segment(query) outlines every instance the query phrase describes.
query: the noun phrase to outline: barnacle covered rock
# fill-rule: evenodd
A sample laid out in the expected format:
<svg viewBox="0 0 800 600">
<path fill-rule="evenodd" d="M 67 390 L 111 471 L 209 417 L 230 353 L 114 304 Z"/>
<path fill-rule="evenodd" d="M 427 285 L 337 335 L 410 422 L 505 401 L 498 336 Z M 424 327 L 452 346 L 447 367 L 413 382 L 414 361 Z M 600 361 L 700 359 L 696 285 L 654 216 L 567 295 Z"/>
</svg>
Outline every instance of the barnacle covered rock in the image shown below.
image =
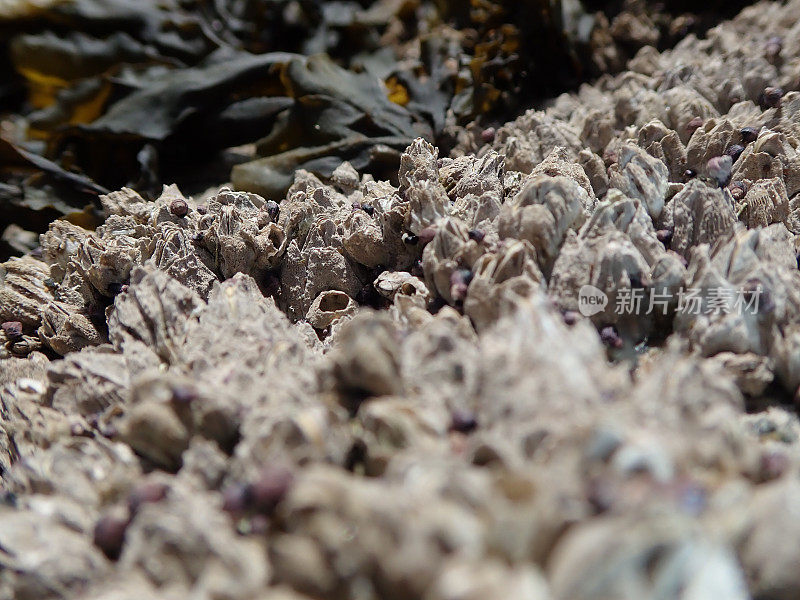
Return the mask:
<svg viewBox="0 0 800 600">
<path fill-rule="evenodd" d="M 28 256 L 5 263 L 0 284 L 0 597 L 110 600 L 208 598 L 232 600 L 328 598 L 444 600 L 498 598 L 795 598 L 798 589 L 791 509 L 800 456 L 800 423 L 792 406 L 800 396 L 800 183 L 798 102 L 797 75 L 797 1 L 760 3 L 702 36 L 683 34 L 690 17 L 670 19 L 644 5 L 625 3 L 617 16 L 579 19 L 595 61 L 617 69 L 504 125 L 497 111 L 463 124 L 464 104 L 437 113 L 441 90 L 459 90 L 460 101 L 473 99 L 470 70 L 513 70 L 515 35 L 499 17 L 522 3 L 492 1 L 449 8 L 456 24 L 468 11 L 479 37 L 434 28 L 419 44 L 410 36 L 430 3 L 382 2 L 363 10 L 311 10 L 312 3 L 276 2 L 255 24 L 279 14 L 301 25 L 322 18 L 318 40 L 374 39 L 409 58 L 389 75 L 383 60 L 349 65 L 384 79 L 393 104 L 429 113 L 442 147 L 405 136 L 371 146 L 371 163 L 400 161 L 400 170 L 358 172 L 367 163 L 329 145 L 283 151 L 273 134 L 259 145 L 284 152 L 234 180 L 278 193 L 270 198 L 224 188 L 193 198 L 168 185 L 153 202 L 128 188 L 99 197 L 106 219 L 93 230 L 56 220 Z M 312 120 L 277 118 L 313 132 L 317 120 L 374 129 L 378 112 L 328 109 Z M 236 97 L 226 116 L 256 105 L 269 111 L 290 101 L 313 111 L 331 101 L 326 87 L 321 94 L 265 102 Z M 505 48 L 477 67 L 458 60 L 459 48 L 485 38 Z M 626 65 L 614 39 L 647 45 Z M 140 154 L 144 188 L 154 162 L 155 142 Z M 287 171 L 275 162 L 302 155 L 306 169 Z M 537 19 L 577 18 L 542 4 Z M 280 68 L 263 81 L 286 79 Z M 28 25 L 45 27 L 49 12 Z"/>
</svg>

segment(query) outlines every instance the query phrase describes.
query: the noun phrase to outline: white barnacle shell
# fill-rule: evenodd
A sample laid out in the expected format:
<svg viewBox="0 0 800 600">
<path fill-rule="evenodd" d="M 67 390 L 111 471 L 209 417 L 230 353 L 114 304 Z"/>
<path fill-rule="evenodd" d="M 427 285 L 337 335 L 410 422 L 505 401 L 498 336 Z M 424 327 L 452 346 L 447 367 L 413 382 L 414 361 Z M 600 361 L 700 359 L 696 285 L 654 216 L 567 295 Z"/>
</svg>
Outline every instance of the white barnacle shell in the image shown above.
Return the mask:
<svg viewBox="0 0 800 600">
<path fill-rule="evenodd" d="M 789 201 L 783 179 L 777 178 L 758 180 L 751 185 L 742 201 L 737 208 L 738 217 L 750 228 L 761 226 L 765 227 L 774 223 L 786 223 L 789 216 Z"/>
<path fill-rule="evenodd" d="M 513 199 L 505 203 L 501 211 L 498 222 L 498 231 L 501 238 L 511 238 L 527 240 L 532 243 L 537 252 L 542 267 L 547 270 L 551 267 L 568 230 L 579 228 L 586 219 L 587 209 L 591 203 L 589 195 L 577 182 L 562 176 L 552 177 L 544 175 L 537 175 L 528 179 L 523 188 Z"/>
<path fill-rule="evenodd" d="M 13 258 L 0 265 L 0 321 L 20 321 L 25 325 L 38 326 L 40 322 L 40 308 L 53 299 L 51 291 L 44 283 L 50 275 L 49 270 L 45 263 L 30 257 Z"/>
<path fill-rule="evenodd" d="M 686 257 L 691 247 L 704 243 L 712 243 L 732 230 L 736 217 L 732 206 L 720 189 L 711 187 L 698 180 L 692 180 L 672 199 L 674 227 L 671 248 Z"/>
<path fill-rule="evenodd" d="M 636 198 L 642 201 L 648 213 L 654 220 L 659 217 L 663 209 L 668 186 L 668 169 L 662 161 L 650 155 L 643 149 L 633 144 L 625 144 L 619 151 L 616 165 L 609 167 L 610 179 L 609 186 L 618 189 L 631 198 Z"/>
<path fill-rule="evenodd" d="M 353 315 L 358 307 L 357 303 L 345 293 L 337 290 L 329 290 L 320 293 L 313 301 L 306 317 L 307 321 L 316 329 L 321 330 L 327 328 L 335 321 Z"/>
</svg>

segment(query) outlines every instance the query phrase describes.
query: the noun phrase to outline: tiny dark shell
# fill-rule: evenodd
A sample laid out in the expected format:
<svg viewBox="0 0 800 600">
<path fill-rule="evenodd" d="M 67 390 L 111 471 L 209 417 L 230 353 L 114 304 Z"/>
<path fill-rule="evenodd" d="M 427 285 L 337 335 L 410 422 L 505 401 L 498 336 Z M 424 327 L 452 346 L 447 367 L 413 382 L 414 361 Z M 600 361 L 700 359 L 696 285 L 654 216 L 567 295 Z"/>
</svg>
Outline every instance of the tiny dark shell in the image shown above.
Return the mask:
<svg viewBox="0 0 800 600">
<path fill-rule="evenodd" d="M 656 236 L 659 241 L 668 248 L 673 236 L 673 231 L 666 229 L 656 231 Z"/>
<path fill-rule="evenodd" d="M 226 488 L 223 492 L 223 510 L 229 513 L 236 514 L 244 513 L 249 507 L 251 503 L 251 495 L 249 486 L 241 484 L 235 484 Z"/>
<path fill-rule="evenodd" d="M 169 486 L 162 482 L 151 482 L 153 481 L 140 484 L 131 491 L 128 497 L 128 506 L 131 514 L 135 514 L 142 505 L 149 503 L 155 503 L 165 499 L 169 490 Z"/>
<path fill-rule="evenodd" d="M 760 128 L 752 127 L 742 127 L 739 131 L 743 143 L 747 144 L 751 143 L 757 139 Z"/>
<path fill-rule="evenodd" d="M 264 208 L 269 215 L 272 222 L 276 222 L 279 216 L 280 212 L 280 208 L 278 203 L 270 199 L 264 206 Z"/>
<path fill-rule="evenodd" d="M 704 120 L 700 117 L 695 117 L 689 121 L 686 126 L 686 131 L 691 135 L 698 129 L 703 126 Z"/>
<path fill-rule="evenodd" d="M 736 162 L 743 152 L 744 150 L 743 146 L 735 144 L 729 147 L 726 151 L 727 155 L 731 156 L 734 163 Z"/>
<path fill-rule="evenodd" d="M 264 468 L 261 472 L 259 476 L 249 487 L 249 491 L 253 507 L 256 511 L 264 513 L 271 513 L 286 495 L 289 491 L 294 481 L 294 477 L 292 473 L 288 468 L 281 466 L 274 465 Z"/>
<path fill-rule="evenodd" d="M 769 86 L 764 89 L 759 98 L 760 104 L 762 108 L 776 108 L 780 107 L 782 98 L 784 94 L 783 88 L 778 87 Z"/>
<path fill-rule="evenodd" d="M 600 334 L 601 341 L 606 345 L 615 348 L 619 348 L 623 346 L 623 341 L 619 335 L 615 327 L 611 326 L 606 326 L 601 329 Z"/>
<path fill-rule="evenodd" d="M 21 339 L 23 335 L 23 327 L 21 322 L 17 321 L 8 321 L 2 323 L 2 329 L 8 339 L 14 341 Z"/>
<path fill-rule="evenodd" d="M 427 244 L 431 242 L 434 238 L 436 233 L 436 228 L 431 226 L 432 227 L 427 227 L 422 230 L 418 235 L 419 239 L 422 244 Z"/>
<path fill-rule="evenodd" d="M 450 430 L 467 434 L 473 432 L 478 426 L 478 421 L 476 416 L 472 411 L 465 409 L 457 409 L 452 412 Z"/>
<path fill-rule="evenodd" d="M 124 544 L 126 531 L 129 524 L 129 519 L 111 515 L 107 515 L 100 518 L 96 524 L 93 534 L 93 540 L 95 545 L 111 560 L 117 560 L 121 553 Z"/>
<path fill-rule="evenodd" d="M 468 235 L 471 240 L 481 243 L 485 239 L 485 235 L 486 235 L 484 231 L 479 229 L 473 229 L 468 232 Z"/>
<path fill-rule="evenodd" d="M 182 199 L 174 199 L 170 204 L 169 209 L 170 213 L 178 217 L 183 217 L 187 215 L 189 209 L 188 205 L 186 201 Z"/>
<path fill-rule="evenodd" d="M 493 127 L 488 127 L 481 132 L 481 138 L 484 143 L 491 143 L 494 141 L 496 134 L 496 129 Z"/>
</svg>

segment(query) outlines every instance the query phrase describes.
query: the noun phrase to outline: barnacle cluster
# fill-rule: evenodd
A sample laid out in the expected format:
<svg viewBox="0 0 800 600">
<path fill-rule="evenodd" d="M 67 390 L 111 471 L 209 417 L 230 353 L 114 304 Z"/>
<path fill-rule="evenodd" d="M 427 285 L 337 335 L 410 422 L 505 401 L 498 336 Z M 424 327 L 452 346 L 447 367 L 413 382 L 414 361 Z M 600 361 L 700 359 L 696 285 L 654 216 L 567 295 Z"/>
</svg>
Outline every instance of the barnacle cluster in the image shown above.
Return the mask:
<svg viewBox="0 0 800 600">
<path fill-rule="evenodd" d="M 619 75 L 607 75 L 491 131 L 465 126 L 448 157 L 420 137 L 403 152 L 396 186 L 342 163 L 327 180 L 299 169 L 284 199 L 224 188 L 190 199 L 171 185 L 152 203 L 127 188 L 102 197 L 106 221 L 93 232 L 60 219 L 41 238 L 41 251 L 7 261 L 0 275 L 0 598 L 174 599 L 538 599 L 645 598 L 794 600 L 800 593 L 797 504 L 800 500 L 800 427 L 794 405 L 800 385 L 800 110 L 800 0 L 749 7 L 735 19 L 661 53 L 646 45 Z"/>
</svg>

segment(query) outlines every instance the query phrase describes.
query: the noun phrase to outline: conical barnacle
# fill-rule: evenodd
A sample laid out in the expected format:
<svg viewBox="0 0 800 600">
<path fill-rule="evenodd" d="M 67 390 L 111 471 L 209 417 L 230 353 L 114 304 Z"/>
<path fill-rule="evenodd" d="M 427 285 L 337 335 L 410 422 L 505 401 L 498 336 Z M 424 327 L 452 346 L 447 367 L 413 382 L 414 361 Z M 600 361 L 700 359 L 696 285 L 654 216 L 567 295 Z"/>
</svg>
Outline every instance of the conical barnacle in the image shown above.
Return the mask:
<svg viewBox="0 0 800 600">
<path fill-rule="evenodd" d="M 671 124 L 667 110 L 667 106 L 663 95 L 643 85 L 641 81 L 635 80 L 629 75 L 625 85 L 619 85 L 613 94 L 615 115 L 619 121 L 640 127 L 653 120 L 659 120 L 667 124 Z"/>
<path fill-rule="evenodd" d="M 791 323 L 774 337 L 771 357 L 774 362 L 776 374 L 784 386 L 789 392 L 794 393 L 800 388 L 800 323 Z"/>
<path fill-rule="evenodd" d="M 577 160 L 582 167 L 591 184 L 592 190 L 595 197 L 600 198 L 608 191 L 608 177 L 605 166 L 601 158 L 596 154 L 584 148 L 578 155 Z"/>
<path fill-rule="evenodd" d="M 478 243 L 470 239 L 468 227 L 459 220 L 450 218 L 442 222 L 436 231 L 432 241 L 425 247 L 422 260 L 426 284 L 429 290 L 435 291 L 450 304 L 456 301 L 451 294 L 451 277 L 454 271 L 461 269 L 471 269 L 473 264 L 484 251 Z"/>
<path fill-rule="evenodd" d="M 281 300 L 291 319 L 296 320 L 304 318 L 314 299 L 323 291 L 334 290 L 342 291 L 352 298 L 356 296 L 366 282 L 367 276 L 364 269 L 345 255 L 342 240 L 344 229 L 336 220 L 321 214 L 312 223 L 301 248 L 294 239 L 287 246 L 284 267 L 280 272 Z"/>
<path fill-rule="evenodd" d="M 498 130 L 492 147 L 506 156 L 506 169 L 528 174 L 556 147 L 563 147 L 572 155 L 577 155 L 583 146 L 578 133 L 573 127 L 540 111 L 529 110 L 514 121 L 505 125 Z"/>
<path fill-rule="evenodd" d="M 584 146 L 589 148 L 592 152 L 601 153 L 613 138 L 615 133 L 614 121 L 610 117 L 606 111 L 595 110 L 591 110 L 582 118 L 583 122 L 580 134 L 580 138 Z"/>
<path fill-rule="evenodd" d="M 255 264 L 257 257 L 257 251 L 255 245 L 255 239 L 258 234 L 258 229 L 255 219 L 251 219 L 247 212 L 243 212 L 234 204 L 225 204 L 211 201 L 209 205 L 209 214 L 203 220 L 208 228 L 201 231 L 203 244 L 206 249 L 214 258 L 216 267 L 224 278 L 228 278 L 238 272 L 249 273 Z"/>
<path fill-rule="evenodd" d="M 637 198 L 642 201 L 652 219 L 657 219 L 663 210 L 668 184 L 668 171 L 666 165 L 660 160 L 651 156 L 643 149 L 633 144 L 625 144 L 619 149 L 616 164 L 609 168 L 610 179 L 609 183 L 610 187 L 618 189 L 631 198 Z"/>
<path fill-rule="evenodd" d="M 186 286 L 198 293 L 203 298 L 207 298 L 213 284 L 218 278 L 209 265 L 213 265 L 213 259 L 204 248 L 198 248 L 192 238 L 192 234 L 171 224 L 162 224 L 154 237 L 155 245 L 153 253 L 146 263 L 152 265 L 168 274 L 172 277 L 183 282 Z"/>
<path fill-rule="evenodd" d="M 123 240 L 112 238 L 107 242 L 91 234 L 79 244 L 73 264 L 68 269 L 73 268 L 80 271 L 84 278 L 101 294 L 105 296 L 113 296 L 117 287 L 129 279 L 131 269 L 141 262 L 141 254 L 135 246 L 127 243 Z"/>
<path fill-rule="evenodd" d="M 738 142 L 738 130 L 730 120 L 722 118 L 723 119 L 710 119 L 697 129 L 691 137 L 686 148 L 687 159 L 686 163 L 688 168 L 695 170 L 699 174 L 707 174 L 705 170 L 707 162 L 712 158 L 725 155 L 729 147 Z"/>
<path fill-rule="evenodd" d="M 50 277 L 50 272 L 46 264 L 31 257 L 13 258 L 0 265 L 0 321 L 20 321 L 24 326 L 37 327 L 40 322 L 40 311 L 42 307 L 53 299 L 52 288 L 47 286 L 47 282 Z"/>
<path fill-rule="evenodd" d="M 764 262 L 764 258 L 780 256 L 779 246 L 791 247 L 790 236 L 779 236 L 774 229 L 781 228 L 788 234 L 781 223 L 765 229 L 746 230 L 740 225 L 730 234 L 720 239 L 713 249 L 704 244 L 692 250 L 685 288 L 699 290 L 699 306 L 687 306 L 676 316 L 676 329 L 688 332 L 689 336 L 707 356 L 726 350 L 737 353 L 753 352 L 760 355 L 769 355 L 773 341 L 773 326 L 779 325 L 785 326 L 800 307 L 800 277 L 794 265 L 788 261 Z M 778 357 L 774 357 L 776 364 L 780 364 Z"/>
<path fill-rule="evenodd" d="M 358 307 L 357 303 L 345 293 L 334 290 L 321 292 L 312 303 L 306 316 L 306 320 L 316 329 L 321 330 L 327 328 L 335 321 L 353 315 Z"/>
<path fill-rule="evenodd" d="M 758 355 L 754 353 L 737 354 L 730 352 L 720 352 L 709 359 L 721 366 L 732 375 L 742 393 L 752 397 L 757 397 L 763 394 L 766 389 L 773 381 L 775 377 L 774 370 L 774 362 L 771 358 Z"/>
<path fill-rule="evenodd" d="M 65 303 L 51 301 L 41 309 L 41 325 L 39 329 L 39 334 L 41 338 L 52 350 L 61 355 L 65 355 L 83 348 L 100 344 L 105 341 L 104 327 L 96 325 L 101 315 L 96 316 L 94 323 L 80 307 Z"/>
<path fill-rule="evenodd" d="M 691 586 L 698 581 L 709 582 L 698 585 L 710 594 L 723 596 L 732 600 L 744 600 L 748 597 L 743 575 L 731 550 L 708 535 L 696 534 L 693 521 L 685 516 L 671 515 L 668 526 L 663 520 L 648 518 L 634 526 L 631 519 L 623 517 L 611 517 L 577 527 L 561 538 L 555 550 L 549 574 L 555 595 L 576 600 L 587 600 L 598 597 L 646 597 L 654 593 L 665 580 L 683 588 Z M 606 539 L 613 542 L 601 552 L 592 542 L 597 539 Z M 645 576 L 645 557 L 650 557 L 647 568 L 652 577 Z"/>
<path fill-rule="evenodd" d="M 535 167 L 531 173 L 531 178 L 540 175 L 547 175 L 553 177 L 563 176 L 576 182 L 585 190 L 589 198 L 589 203 L 584 207 L 589 214 L 594 207 L 596 199 L 591 183 L 582 166 L 564 147 L 555 147 L 540 164 Z"/>
<path fill-rule="evenodd" d="M 24 598 L 30 590 L 40 589 L 41 581 L 46 581 L 48 587 L 64 590 L 74 589 L 77 580 L 82 585 L 87 585 L 91 578 L 85 574 L 92 573 L 99 577 L 109 572 L 110 563 L 97 547 L 93 545 L 91 539 L 54 515 L 44 515 L 32 508 L 22 508 L 15 510 L 4 510 L 0 516 L 0 525 L 3 529 L 2 544 L 12 556 L 37 556 L 38 563 L 35 567 L 24 561 L 15 561 L 15 574 L 5 583 L 10 597 Z M 76 569 L 81 569 L 81 574 L 76 576 Z"/>
<path fill-rule="evenodd" d="M 133 218 L 136 223 L 143 224 L 148 223 L 152 210 L 152 205 L 148 202 L 139 194 L 135 191 L 129 188 L 122 188 L 121 190 L 112 192 L 99 198 L 107 216 L 113 215 Z"/>
<path fill-rule="evenodd" d="M 349 194 L 357 190 L 361 186 L 361 181 L 358 173 L 354 167 L 349 162 L 345 161 L 334 170 L 331 176 L 331 181 L 342 193 Z"/>
<path fill-rule="evenodd" d="M 86 230 L 65 220 L 56 220 L 49 225 L 48 231 L 41 235 L 40 240 L 42 248 L 42 258 L 51 268 L 51 273 L 56 282 L 60 282 L 66 272 L 69 260 L 76 256 L 81 243 L 91 234 Z"/>
<path fill-rule="evenodd" d="M 183 285 L 163 271 L 139 267 L 133 270 L 128 291 L 116 297 L 114 307 L 108 318 L 109 338 L 117 350 L 125 351 L 127 345 L 150 348 L 163 362 L 168 364 L 176 362 L 190 321 L 195 318 L 203 302 L 196 292 Z"/>
<path fill-rule="evenodd" d="M 692 119 L 699 118 L 705 120 L 718 116 L 718 112 L 707 98 L 691 87 L 684 85 L 678 85 L 660 93 L 667 107 L 668 121 L 664 121 L 676 131 L 684 144 L 688 144 L 693 133 L 688 126 Z"/>
<path fill-rule="evenodd" d="M 398 175 L 401 191 L 409 188 L 422 181 L 439 182 L 438 157 L 438 149 L 433 146 L 422 138 L 416 138 L 401 156 L 400 166 Z"/>
<path fill-rule="evenodd" d="M 642 202 L 638 199 L 627 198 L 620 190 L 612 189 L 606 196 L 603 202 L 599 203 L 596 209 L 587 223 L 581 235 L 587 238 L 602 235 L 611 227 L 627 234 L 647 262 L 651 265 L 666 252 L 663 245 L 658 239 L 653 224 Z"/>
<path fill-rule="evenodd" d="M 669 181 L 680 181 L 686 168 L 687 162 L 686 149 L 675 131 L 669 129 L 660 121 L 654 120 L 639 128 L 637 144 L 643 148 L 652 156 L 662 161 L 668 167 Z"/>
<path fill-rule="evenodd" d="M 354 210 L 344 220 L 345 235 L 342 241 L 343 247 L 349 257 L 356 262 L 370 268 L 374 268 L 380 265 L 386 265 L 389 261 L 383 241 L 383 234 L 379 222 L 373 217 L 362 211 Z"/>
<path fill-rule="evenodd" d="M 790 213 L 789 202 L 783 180 L 779 178 L 759 180 L 752 184 L 741 203 L 737 207 L 737 212 L 740 220 L 746 224 L 748 228 L 765 227 L 774 223 L 787 223 Z"/>
<path fill-rule="evenodd" d="M 551 177 L 544 175 L 531 176 L 517 195 L 505 203 L 501 211 L 498 222 L 498 232 L 501 238 L 525 239 L 531 242 L 536 250 L 543 269 L 549 270 L 569 229 L 578 229 L 583 223 L 589 213 L 591 202 L 589 195 L 574 181 L 563 176 Z"/>
<path fill-rule="evenodd" d="M 115 405 L 119 405 L 128 399 L 129 394 L 130 376 L 124 356 L 114 351 L 108 344 L 69 353 L 63 360 L 52 363 L 47 370 L 47 377 L 49 384 L 47 395 L 48 404 L 67 414 L 79 414 L 87 417 Z"/>
<path fill-rule="evenodd" d="M 441 160 L 438 169 L 439 178 L 451 199 L 455 201 L 468 195 L 480 196 L 486 192 L 502 195 L 503 191 L 503 185 L 505 157 L 493 150 L 489 150 L 480 157 L 467 156 L 456 159 L 445 158 Z"/>
<path fill-rule="evenodd" d="M 635 337 L 646 331 L 649 326 L 648 320 L 636 314 L 637 310 L 617 310 L 617 306 L 624 306 L 624 294 L 630 293 L 630 298 L 634 300 L 633 289 L 644 298 L 650 285 L 649 274 L 652 269 L 628 235 L 614 226 L 613 220 L 590 220 L 577 235 L 570 233 L 567 238 L 555 263 L 549 281 L 548 292 L 562 310 L 578 311 L 578 302 L 581 288 L 586 285 L 594 286 L 607 295 L 608 302 L 593 318 L 599 323 L 611 324 L 623 321 L 636 326 L 636 330 L 629 333 Z M 599 210 L 603 210 L 605 203 L 601 203 Z"/>
<path fill-rule="evenodd" d="M 349 321 L 339 334 L 336 348 L 331 355 L 333 374 L 337 389 L 345 396 L 355 394 L 357 401 L 359 395 L 376 396 L 395 394 L 402 390 L 402 381 L 399 375 L 400 365 L 397 346 L 393 341 L 395 333 L 394 324 L 383 315 L 362 312 L 355 318 Z"/>
<path fill-rule="evenodd" d="M 159 502 L 159 510 L 142 510 L 125 531 L 125 545 L 122 558 L 126 570 L 143 574 L 157 590 L 165 580 L 164 564 L 171 564 L 170 573 L 185 586 L 204 593 L 242 597 L 252 596 L 265 587 L 269 574 L 263 551 L 235 532 L 229 524 L 229 518 L 218 507 L 217 499 L 210 491 L 198 490 L 184 482 L 175 482 L 164 499 Z M 225 566 L 212 576 L 198 571 L 195 566 L 219 560 Z M 164 528 L 162 519 L 173 525 Z"/>
<path fill-rule="evenodd" d="M 770 131 L 762 131 L 756 141 L 748 146 L 737 163 L 733 175 L 734 179 L 756 181 L 760 179 L 779 177 L 783 179 L 789 197 L 794 196 L 800 189 L 800 156 L 795 146 L 781 133 Z"/>
<path fill-rule="evenodd" d="M 442 184 L 437 181 L 423 180 L 415 183 L 405 191 L 405 196 L 409 204 L 409 210 L 407 214 L 405 226 L 407 230 L 417 235 L 424 229 L 436 225 L 451 214 L 451 202 Z"/>
<path fill-rule="evenodd" d="M 481 331 L 496 321 L 500 314 L 501 306 L 500 299 L 507 289 L 517 290 L 523 297 L 529 295 L 534 287 L 542 285 L 545 280 L 537 263 L 536 250 L 528 240 L 506 240 L 496 252 L 485 254 L 478 259 L 473 266 L 473 277 L 469 285 L 467 295 L 464 301 L 464 312 L 472 319 L 477 331 Z"/>
<path fill-rule="evenodd" d="M 440 177 L 453 203 L 450 214 L 458 218 L 473 227 L 481 223 L 493 221 L 500 209 L 504 195 L 504 157 L 493 150 L 488 150 L 481 158 L 465 157 L 454 160 L 444 159 L 440 167 Z"/>
<path fill-rule="evenodd" d="M 674 228 L 671 245 L 673 250 L 687 257 L 690 248 L 703 243 L 711 243 L 730 232 L 736 220 L 733 208 L 720 189 L 710 187 L 697 180 L 692 180 L 672 199 Z"/>
<path fill-rule="evenodd" d="M 800 588 L 795 579 L 791 566 L 800 558 L 797 548 L 783 543 L 786 538 L 795 534 L 798 525 L 790 517 L 792 508 L 800 496 L 800 487 L 792 477 L 781 477 L 776 481 L 757 486 L 752 498 L 747 507 L 746 519 L 752 524 L 740 540 L 739 554 L 743 569 L 750 575 L 748 588 L 755 597 L 767 595 L 772 595 L 783 600 L 787 600 L 800 592 Z"/>
</svg>

